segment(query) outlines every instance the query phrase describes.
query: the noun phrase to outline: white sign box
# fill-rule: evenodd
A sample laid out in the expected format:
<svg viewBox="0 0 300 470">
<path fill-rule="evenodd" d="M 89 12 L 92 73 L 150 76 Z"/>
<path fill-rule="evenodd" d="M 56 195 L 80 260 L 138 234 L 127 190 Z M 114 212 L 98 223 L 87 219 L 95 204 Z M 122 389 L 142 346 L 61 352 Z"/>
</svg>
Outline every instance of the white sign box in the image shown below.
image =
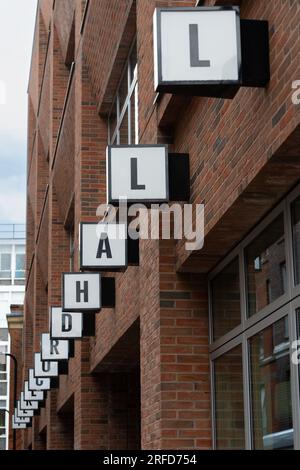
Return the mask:
<svg viewBox="0 0 300 470">
<path fill-rule="evenodd" d="M 24 396 L 24 392 L 21 392 L 20 397 L 20 405 L 21 409 L 26 410 L 36 410 L 39 408 L 39 404 L 38 401 L 32 401 L 34 400 L 27 401 Z"/>
<path fill-rule="evenodd" d="M 127 265 L 127 226 L 124 224 L 118 224 L 110 223 L 106 224 L 100 223 L 81 223 L 80 232 L 80 269 L 110 269 L 125 268 Z"/>
<path fill-rule="evenodd" d="M 120 200 L 125 199 L 130 203 L 141 202 L 167 202 L 169 198 L 168 165 L 168 149 L 166 145 L 148 145 L 126 146 L 120 146 L 109 146 L 107 149 L 107 175 L 108 203 L 113 204 L 119 204 Z"/>
<path fill-rule="evenodd" d="M 18 417 L 17 412 L 17 408 L 15 408 L 14 414 L 13 416 L 15 423 L 19 424 L 23 423 L 27 424 L 30 423 L 31 419 L 30 417 Z"/>
<path fill-rule="evenodd" d="M 58 362 L 56 361 L 43 361 L 41 358 L 41 353 L 35 353 L 34 356 L 34 375 L 36 378 L 39 377 L 43 378 L 44 377 L 57 377 L 58 375 Z"/>
<path fill-rule="evenodd" d="M 99 311 L 101 308 L 101 275 L 98 273 L 64 273 L 62 276 L 62 287 L 63 305 L 62 310 L 65 311 L 75 312 L 88 311 Z"/>
<path fill-rule="evenodd" d="M 184 8 L 156 8 L 153 19 L 154 35 L 154 74 L 155 90 L 159 91 L 165 85 L 235 84 L 240 83 L 241 56 L 240 20 L 238 7 L 227 8 L 217 7 Z"/>
<path fill-rule="evenodd" d="M 34 371 L 33 369 L 29 369 L 29 377 L 28 384 L 29 390 L 34 391 L 45 391 L 50 390 L 51 386 L 51 383 L 49 378 L 45 378 L 35 377 L 34 375 Z"/>
<path fill-rule="evenodd" d="M 29 389 L 29 385 L 28 381 L 25 381 L 24 386 L 24 399 L 27 401 L 33 400 L 36 401 L 43 401 L 44 399 L 44 395 L 43 391 L 36 391 L 38 390 L 33 391 Z"/>
<path fill-rule="evenodd" d="M 69 340 L 63 340 L 51 339 L 50 334 L 45 333 L 41 335 L 41 358 L 43 361 L 64 360 L 69 360 Z"/>
<path fill-rule="evenodd" d="M 12 416 L 12 429 L 25 429 L 27 428 L 27 424 L 30 424 L 30 419 L 27 420 L 29 421 L 22 421 L 22 419 L 27 419 L 25 418 L 17 418 L 16 416 Z"/>
<path fill-rule="evenodd" d="M 34 415 L 34 410 L 30 409 L 32 410 L 26 409 L 27 410 L 21 408 L 20 401 L 18 401 L 17 404 L 17 416 L 20 417 L 33 417 Z"/>
<path fill-rule="evenodd" d="M 81 312 L 63 312 L 61 307 L 53 307 L 52 306 L 50 316 L 51 317 L 50 324 L 51 339 L 75 339 L 82 338 L 83 332 L 83 320 Z"/>
</svg>

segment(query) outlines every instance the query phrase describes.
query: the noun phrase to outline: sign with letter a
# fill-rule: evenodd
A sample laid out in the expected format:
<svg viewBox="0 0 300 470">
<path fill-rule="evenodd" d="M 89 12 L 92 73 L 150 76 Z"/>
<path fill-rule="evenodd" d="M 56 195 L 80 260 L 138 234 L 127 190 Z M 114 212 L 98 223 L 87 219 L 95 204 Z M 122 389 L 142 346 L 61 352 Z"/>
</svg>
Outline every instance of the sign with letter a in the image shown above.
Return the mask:
<svg viewBox="0 0 300 470">
<path fill-rule="evenodd" d="M 98 311 L 101 309 L 101 275 L 98 273 L 64 273 L 62 276 L 62 289 L 63 305 L 62 310 L 65 312 Z"/>
<path fill-rule="evenodd" d="M 50 335 L 52 339 L 77 339 L 82 338 L 83 334 L 83 320 L 81 312 L 63 312 L 61 307 L 52 307 L 50 315 Z"/>
<path fill-rule="evenodd" d="M 80 233 L 80 269 L 117 269 L 125 268 L 127 265 L 127 228 L 125 224 L 120 224 L 110 223 L 106 224 L 100 223 L 82 223 Z"/>
<path fill-rule="evenodd" d="M 168 157 L 168 149 L 166 145 L 138 145 L 134 146 L 109 146 L 107 149 L 107 175 L 108 203 L 118 205 L 122 199 L 126 199 L 130 203 L 134 203 L 143 202 L 147 203 L 156 202 L 167 202 L 169 199 Z"/>
</svg>

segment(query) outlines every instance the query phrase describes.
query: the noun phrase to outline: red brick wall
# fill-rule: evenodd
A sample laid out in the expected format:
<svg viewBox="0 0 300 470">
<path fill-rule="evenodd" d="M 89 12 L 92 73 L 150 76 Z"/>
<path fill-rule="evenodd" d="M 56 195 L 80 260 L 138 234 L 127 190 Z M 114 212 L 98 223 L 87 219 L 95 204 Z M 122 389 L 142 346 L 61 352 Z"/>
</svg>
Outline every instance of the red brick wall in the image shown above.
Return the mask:
<svg viewBox="0 0 300 470">
<path fill-rule="evenodd" d="M 69 375 L 60 379 L 60 389 L 49 394 L 47 409 L 39 419 L 34 418 L 33 447 L 91 449 L 120 448 L 124 446 L 149 448 L 210 448 L 211 432 L 208 338 L 208 309 L 206 274 L 241 238 L 300 178 L 298 151 L 300 108 L 291 104 L 291 81 L 300 77 L 298 56 L 300 7 L 297 2 L 267 2 L 260 0 L 242 1 L 242 17 L 266 19 L 270 22 L 271 81 L 266 89 L 241 89 L 233 101 L 161 95 L 156 102 L 153 87 L 152 16 L 155 6 L 194 6 L 194 0 L 140 0 L 135 4 L 131 1 L 90 0 L 83 28 L 82 23 L 85 1 L 57 1 L 53 12 L 51 1 L 40 1 L 34 43 L 29 89 L 27 248 L 27 278 L 24 337 L 24 366 L 30 365 L 33 343 L 37 346 L 37 336 L 48 320 L 48 306 L 61 304 L 60 275 L 69 265 L 69 236 L 73 224 L 75 236 L 75 270 L 78 269 L 78 226 L 81 221 L 96 221 L 96 206 L 106 201 L 105 149 L 107 144 L 107 115 L 136 28 L 137 34 L 139 90 L 139 127 L 141 143 L 169 142 L 172 151 L 190 153 L 192 202 L 206 202 L 206 237 L 204 249 L 197 253 L 186 252 L 182 243 L 150 241 L 140 243 L 140 265 L 114 275 L 116 279 L 116 307 L 97 314 L 95 338 L 77 342 L 75 358 L 69 361 Z M 141 420 L 136 406 L 133 412 L 134 418 L 130 430 L 124 412 L 128 409 L 126 384 L 133 367 L 141 372 L 133 382 L 132 396 L 140 400 Z M 67 50 L 74 40 L 75 70 L 69 90 L 70 69 L 66 65 Z M 116 368 L 120 374 L 120 391 L 114 375 Z M 139 320 L 139 332 L 132 337 L 131 332 Z M 29 445 L 32 435 L 27 431 L 25 445 Z M 74 400 L 73 408 L 64 411 L 70 400 Z M 205 4 L 227 3 L 210 1 Z"/>
</svg>

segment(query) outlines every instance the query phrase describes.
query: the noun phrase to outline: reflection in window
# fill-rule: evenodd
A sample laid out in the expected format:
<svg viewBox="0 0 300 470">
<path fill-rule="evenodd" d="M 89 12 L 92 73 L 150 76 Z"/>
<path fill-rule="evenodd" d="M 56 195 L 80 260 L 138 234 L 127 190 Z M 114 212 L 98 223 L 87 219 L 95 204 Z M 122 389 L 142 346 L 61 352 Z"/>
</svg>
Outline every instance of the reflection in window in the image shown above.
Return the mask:
<svg viewBox="0 0 300 470">
<path fill-rule="evenodd" d="M 300 196 L 292 205 L 292 213 L 293 235 L 293 243 L 294 259 L 295 285 L 300 284 Z"/>
<path fill-rule="evenodd" d="M 211 285 L 212 312 L 213 322 L 213 328 L 214 340 L 216 340 L 237 326 L 241 323 L 240 296 L 239 271 L 239 261 L 237 257 L 227 266 L 212 280 Z"/>
<path fill-rule="evenodd" d="M 247 275 L 248 302 L 248 315 L 251 316 L 258 312 L 286 292 L 287 285 L 286 272 L 286 257 L 284 233 L 284 219 L 282 214 L 277 219 L 270 224 L 245 250 L 246 271 Z"/>
<path fill-rule="evenodd" d="M 216 430 L 216 445 L 217 449 L 245 449 L 244 419 L 243 384 L 242 355 L 242 346 L 240 345 L 218 358 L 214 361 L 215 383 L 215 408 Z"/>
<path fill-rule="evenodd" d="M 287 318 L 283 318 L 253 337 L 249 340 L 250 350 L 251 384 L 252 415 L 253 445 L 255 449 L 282 449 L 293 448 L 293 431 L 290 376 L 290 360 L 289 349 L 288 322 Z"/>
</svg>

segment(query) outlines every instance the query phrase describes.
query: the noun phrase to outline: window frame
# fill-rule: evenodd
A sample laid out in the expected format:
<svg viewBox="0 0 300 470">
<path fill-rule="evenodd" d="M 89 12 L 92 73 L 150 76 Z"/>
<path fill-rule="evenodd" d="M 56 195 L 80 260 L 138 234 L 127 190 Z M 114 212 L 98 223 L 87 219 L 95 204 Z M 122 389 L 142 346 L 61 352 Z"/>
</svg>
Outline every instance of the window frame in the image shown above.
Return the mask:
<svg viewBox="0 0 300 470">
<path fill-rule="evenodd" d="M 131 65 L 131 57 L 134 50 L 137 46 L 137 42 L 135 37 L 130 48 L 121 76 L 109 115 L 108 116 L 108 141 L 110 145 L 120 145 L 120 129 L 127 112 L 128 145 L 137 145 L 139 141 L 138 128 L 138 76 L 137 63 L 132 74 Z M 120 109 L 120 99 L 119 95 L 120 87 L 124 78 L 127 74 L 127 94 L 122 109 Z M 135 117 L 134 122 L 135 134 L 135 138 L 133 143 L 131 128 L 132 120 L 132 113 L 131 104 L 133 100 L 135 111 Z M 111 116 L 114 109 L 116 109 L 116 124 L 112 134 L 111 133 Z"/>
<path fill-rule="evenodd" d="M 295 273 L 291 209 L 293 203 L 300 195 L 300 184 L 292 192 L 268 214 L 263 219 L 208 275 L 209 309 L 210 366 L 211 376 L 211 400 L 213 447 L 216 450 L 216 414 L 214 376 L 215 371 L 214 361 L 227 352 L 241 344 L 242 348 L 244 411 L 245 435 L 246 449 L 253 450 L 252 423 L 251 387 L 251 377 L 250 350 L 249 339 L 286 316 L 288 320 L 290 359 L 290 382 L 294 436 L 294 448 L 300 450 L 300 366 L 293 364 L 291 360 L 291 344 L 297 339 L 296 314 L 300 307 L 300 285 L 295 285 Z M 247 285 L 245 255 L 245 248 L 282 213 L 283 214 L 286 261 L 287 290 L 284 294 L 255 314 L 251 317 L 247 317 Z M 241 308 L 241 324 L 216 341 L 213 340 L 213 328 L 211 286 L 211 280 L 238 256 L 239 258 L 239 269 Z"/>
</svg>

